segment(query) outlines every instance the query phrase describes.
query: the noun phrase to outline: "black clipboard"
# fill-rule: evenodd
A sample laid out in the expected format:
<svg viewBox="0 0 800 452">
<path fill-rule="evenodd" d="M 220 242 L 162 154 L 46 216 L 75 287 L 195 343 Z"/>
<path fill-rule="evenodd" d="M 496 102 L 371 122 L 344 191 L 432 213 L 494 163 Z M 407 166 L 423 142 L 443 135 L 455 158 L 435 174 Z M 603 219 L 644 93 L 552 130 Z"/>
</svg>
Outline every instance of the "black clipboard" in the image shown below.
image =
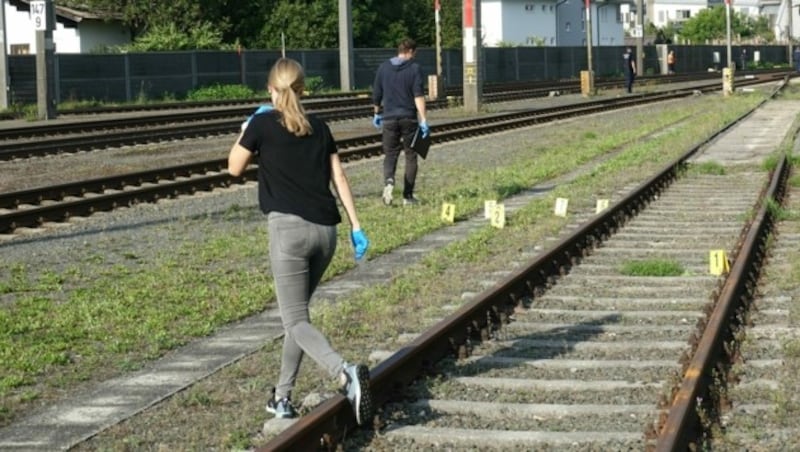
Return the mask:
<svg viewBox="0 0 800 452">
<path fill-rule="evenodd" d="M 415 132 L 410 143 L 409 147 L 417 153 L 421 157 L 424 159 L 426 158 L 431 144 L 431 137 L 430 133 L 425 137 L 423 137 L 423 134 L 420 128 L 418 127 Z"/>
</svg>

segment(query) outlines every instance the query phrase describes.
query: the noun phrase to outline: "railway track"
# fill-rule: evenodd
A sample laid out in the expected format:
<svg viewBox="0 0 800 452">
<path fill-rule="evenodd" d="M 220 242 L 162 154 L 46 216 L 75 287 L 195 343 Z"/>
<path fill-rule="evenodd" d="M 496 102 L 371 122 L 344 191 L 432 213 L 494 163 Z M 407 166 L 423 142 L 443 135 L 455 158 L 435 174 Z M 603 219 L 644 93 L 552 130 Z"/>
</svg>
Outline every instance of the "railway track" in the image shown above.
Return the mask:
<svg viewBox="0 0 800 452">
<path fill-rule="evenodd" d="M 238 107 L 251 111 L 260 101 L 259 99 L 235 100 L 191 101 L 120 105 L 116 106 L 92 106 L 63 109 L 58 112 L 60 117 L 87 117 L 103 114 L 139 113 L 150 113 L 169 110 L 183 110 Z M 525 91 L 539 93 L 536 95 L 547 95 L 554 90 L 563 93 L 575 93 L 580 92 L 580 80 L 545 80 L 543 81 L 532 81 L 484 84 L 483 91 L 487 94 L 502 92 Z M 314 94 L 304 97 L 307 103 L 347 101 L 359 98 L 369 98 L 372 92 L 365 90 L 357 90 L 346 93 L 324 94 Z M 643 82 L 668 83 L 680 82 L 704 79 L 719 78 L 717 74 L 704 72 L 665 76 L 642 76 L 639 80 Z M 622 86 L 623 82 L 619 79 L 605 78 L 596 79 L 596 86 L 606 88 Z M 445 90 L 444 96 L 461 96 L 461 87 L 450 87 Z M 7 120 L 14 119 L 12 114 L 0 114 L 0 120 Z"/>
<path fill-rule="evenodd" d="M 797 191 L 797 172 L 794 168 L 792 189 L 784 203 L 780 222 L 766 251 L 766 265 L 754 295 L 739 312 L 745 326 L 735 332 L 739 342 L 731 360 L 733 364 L 723 396 L 719 421 L 714 426 L 715 437 L 710 441 L 712 449 L 721 451 L 758 450 L 797 450 L 800 446 L 800 430 L 797 423 L 797 406 L 795 401 L 799 383 L 797 377 L 798 365 L 797 342 L 800 335 L 796 320 L 797 286 L 789 282 L 800 253 L 800 223 L 796 214 L 800 209 L 800 195 Z"/>
<path fill-rule="evenodd" d="M 210 108 L 183 108 L 190 111 L 169 111 L 117 118 L 73 121 L 0 128 L 0 160 L 23 159 L 38 156 L 93 150 L 111 147 L 234 133 L 238 130 L 242 120 L 254 110 L 256 104 L 251 101 L 248 105 L 224 103 Z M 567 94 L 580 92 L 580 85 L 572 81 L 558 82 L 536 82 L 489 86 L 484 93 L 484 101 L 488 103 L 548 96 L 554 93 Z M 369 116 L 372 112 L 371 98 L 363 93 L 347 97 L 313 98 L 304 102 L 307 109 L 328 121 L 342 120 Z M 653 78 L 659 83 L 704 80 L 712 77 L 707 74 Z M 428 109 L 446 108 L 449 101 L 442 99 L 428 103 Z M 620 81 L 598 81 L 597 88 L 612 88 L 618 86 Z M 718 86 L 717 76 L 709 86 Z M 777 73 L 765 73 L 764 78 Z M 452 95 L 461 94 L 454 89 Z"/>
<path fill-rule="evenodd" d="M 251 167 L 242 178 L 233 178 L 224 171 L 227 165 L 225 158 L 190 164 L 34 189 L 0 194 L 0 233 L 11 233 L 21 228 L 36 228 L 51 222 L 61 222 L 75 216 L 83 216 L 124 206 L 208 190 L 254 179 L 256 175 L 256 167 Z M 477 119 L 447 123 L 434 127 L 434 142 L 439 143 L 557 120 L 580 115 L 685 97 L 695 94 L 696 89 L 679 90 L 600 100 L 564 105 L 548 108 L 485 116 Z M 379 133 L 336 141 L 344 161 L 366 158 L 382 154 Z M 715 90 L 719 87 L 715 84 L 707 86 L 706 90 Z M 753 79 L 753 83 L 764 81 Z"/>
<path fill-rule="evenodd" d="M 398 339 L 397 351 L 375 352 L 381 363 L 371 370 L 373 394 L 384 410 L 373 425 L 382 433 L 354 432 L 351 410 L 343 396 L 335 396 L 279 434 L 261 450 L 310 450 L 320 447 L 334 449 L 346 436 L 348 447 L 368 447 L 376 450 L 451 449 L 464 450 L 685 450 L 702 442 L 719 409 L 718 380 L 727 377 L 743 305 L 753 292 L 773 219 L 767 198 L 781 202 L 788 172 L 788 161 L 784 157 L 770 177 L 758 170 L 717 176 L 693 169 L 688 160 L 703 149 L 702 143 L 639 187 L 625 194 L 603 213 L 582 212 L 574 232 L 543 252 L 526 251 L 505 278 L 453 312 L 441 312 L 442 319 L 428 330 Z M 677 275 L 668 277 L 623 275 L 625 266 L 653 260 L 677 266 Z M 709 252 L 722 249 L 732 259 L 728 276 L 709 276 Z"/>
</svg>

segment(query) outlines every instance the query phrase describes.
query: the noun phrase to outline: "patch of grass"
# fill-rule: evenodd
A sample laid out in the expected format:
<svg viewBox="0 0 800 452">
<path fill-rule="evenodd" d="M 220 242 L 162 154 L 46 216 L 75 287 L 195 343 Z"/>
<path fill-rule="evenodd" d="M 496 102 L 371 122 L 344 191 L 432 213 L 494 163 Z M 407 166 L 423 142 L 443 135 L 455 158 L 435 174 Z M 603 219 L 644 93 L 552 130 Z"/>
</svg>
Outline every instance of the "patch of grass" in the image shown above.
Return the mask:
<svg viewBox="0 0 800 452">
<path fill-rule="evenodd" d="M 796 359 L 800 358 L 800 340 L 794 339 L 787 342 L 783 345 L 783 351 L 785 356 L 790 358 L 794 358 Z"/>
<path fill-rule="evenodd" d="M 776 169 L 779 162 L 782 156 L 775 153 L 773 153 L 766 158 L 763 162 L 762 166 L 765 171 L 770 172 Z"/>
<path fill-rule="evenodd" d="M 629 261 L 624 263 L 619 270 L 621 274 L 629 276 L 679 276 L 683 274 L 685 270 L 681 264 L 675 261 L 660 259 L 652 259 L 640 261 Z"/>
<path fill-rule="evenodd" d="M 709 161 L 707 162 L 701 162 L 703 163 L 689 165 L 687 169 L 687 173 L 695 174 L 716 175 L 726 175 L 726 168 L 717 162 Z"/>
<path fill-rule="evenodd" d="M 777 221 L 782 221 L 793 218 L 793 213 L 785 208 L 773 198 L 768 198 L 766 206 L 768 211 L 773 217 Z"/>
</svg>

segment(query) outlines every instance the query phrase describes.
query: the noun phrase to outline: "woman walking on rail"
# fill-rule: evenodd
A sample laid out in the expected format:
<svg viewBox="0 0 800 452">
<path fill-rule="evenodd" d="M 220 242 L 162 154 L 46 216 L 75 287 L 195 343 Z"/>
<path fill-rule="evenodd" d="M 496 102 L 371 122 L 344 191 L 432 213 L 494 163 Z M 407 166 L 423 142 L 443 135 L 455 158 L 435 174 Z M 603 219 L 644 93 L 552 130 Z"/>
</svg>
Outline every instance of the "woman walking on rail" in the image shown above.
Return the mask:
<svg viewBox="0 0 800 452">
<path fill-rule="evenodd" d="M 348 399 L 352 404 L 358 425 L 364 424 L 371 418 L 373 409 L 369 383 L 369 369 L 364 365 L 349 365 L 331 346 L 326 338 L 310 323 L 308 304 L 334 254 L 337 242 L 336 225 L 342 221 L 329 183 L 333 183 L 352 227 L 351 238 L 357 260 L 363 258 L 370 243 L 360 227 L 349 183 L 342 167 L 331 131 L 323 121 L 306 113 L 299 98 L 304 89 L 304 74 L 300 63 L 282 57 L 273 65 L 268 78 L 268 87 L 274 108 L 264 108 L 248 120 L 229 153 L 228 170 L 234 176 L 240 176 L 253 158 L 258 161 L 258 187 L 260 208 L 267 216 L 269 236 L 269 253 L 277 299 L 285 332 L 282 352 L 280 376 L 265 409 L 277 417 L 288 418 L 298 415 L 291 402 L 291 395 L 303 356 L 307 354 L 335 378 L 339 378 Z"/>
</svg>

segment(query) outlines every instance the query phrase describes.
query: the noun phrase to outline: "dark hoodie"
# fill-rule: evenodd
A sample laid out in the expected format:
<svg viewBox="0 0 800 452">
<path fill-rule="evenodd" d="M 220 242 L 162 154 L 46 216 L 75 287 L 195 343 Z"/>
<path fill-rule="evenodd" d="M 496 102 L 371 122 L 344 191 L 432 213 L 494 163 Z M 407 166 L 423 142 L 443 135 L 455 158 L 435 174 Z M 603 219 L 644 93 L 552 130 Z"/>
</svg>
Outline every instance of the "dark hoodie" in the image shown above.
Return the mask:
<svg viewBox="0 0 800 452">
<path fill-rule="evenodd" d="M 383 119 L 395 119 L 404 118 L 417 119 L 417 113 L 414 98 L 424 96 L 422 73 L 418 64 L 411 59 L 405 59 L 394 57 L 381 64 L 377 71 L 373 88 L 373 105 L 383 105 Z"/>
</svg>

